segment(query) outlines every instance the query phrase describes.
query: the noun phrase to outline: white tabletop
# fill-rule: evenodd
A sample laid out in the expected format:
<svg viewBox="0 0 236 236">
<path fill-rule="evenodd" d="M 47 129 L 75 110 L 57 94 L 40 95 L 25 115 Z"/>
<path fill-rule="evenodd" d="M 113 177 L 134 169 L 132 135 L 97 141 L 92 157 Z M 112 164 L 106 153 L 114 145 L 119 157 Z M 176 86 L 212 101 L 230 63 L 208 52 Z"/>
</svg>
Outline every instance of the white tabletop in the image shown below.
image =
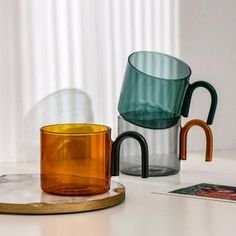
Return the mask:
<svg viewBox="0 0 236 236">
<path fill-rule="evenodd" d="M 199 153 L 189 154 L 187 161 L 182 161 L 182 165 L 180 173 L 172 176 L 162 177 L 151 177 L 147 179 L 143 179 L 136 177 L 122 175 L 113 179 L 124 184 L 126 188 L 126 198 L 123 203 L 115 207 L 98 211 L 83 213 L 60 215 L 35 216 L 9 215 L 0 214 L 0 236 L 7 236 L 15 235 L 20 236 L 69 236 L 78 235 L 85 236 L 89 235 L 94 236 L 133 236 L 139 236 L 157 235 L 164 236 L 215 235 L 235 235 L 236 223 L 236 203 L 205 199 L 193 198 L 168 194 L 168 191 L 195 184 L 202 183 L 210 183 L 236 186 L 236 150 L 228 151 L 214 152 L 213 163 L 204 163 L 204 154 Z M 5 163 L 0 165 L 0 174 L 31 173 L 38 173 L 38 165 L 34 163 L 21 163 L 15 164 Z"/>
</svg>

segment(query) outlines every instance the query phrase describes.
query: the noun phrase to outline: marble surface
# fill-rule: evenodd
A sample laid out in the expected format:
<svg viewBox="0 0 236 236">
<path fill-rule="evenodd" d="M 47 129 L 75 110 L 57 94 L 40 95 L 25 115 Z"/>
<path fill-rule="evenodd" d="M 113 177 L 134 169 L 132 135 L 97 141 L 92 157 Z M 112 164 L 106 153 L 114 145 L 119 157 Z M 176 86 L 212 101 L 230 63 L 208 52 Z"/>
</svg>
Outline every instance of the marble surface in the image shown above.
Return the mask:
<svg viewBox="0 0 236 236">
<path fill-rule="evenodd" d="M 114 189 L 120 188 L 124 188 L 123 185 L 113 181 L 111 181 L 111 186 L 110 190 L 106 193 L 97 195 L 76 197 L 72 196 L 64 196 L 54 195 L 43 192 L 40 187 L 40 180 L 38 174 L 10 174 L 6 175 L 0 175 L 0 203 L 13 204 L 19 204 L 42 203 L 50 204 L 71 203 L 75 203 L 87 201 L 103 199 L 114 196 L 119 194 Z"/>
</svg>

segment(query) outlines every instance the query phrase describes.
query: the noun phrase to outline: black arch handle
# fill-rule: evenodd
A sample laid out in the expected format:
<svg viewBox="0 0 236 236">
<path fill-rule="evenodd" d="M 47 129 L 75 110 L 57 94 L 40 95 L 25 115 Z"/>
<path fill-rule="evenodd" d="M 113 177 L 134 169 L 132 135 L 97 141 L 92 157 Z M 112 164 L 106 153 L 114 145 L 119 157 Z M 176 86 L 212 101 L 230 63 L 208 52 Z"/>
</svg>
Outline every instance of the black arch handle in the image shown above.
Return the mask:
<svg viewBox="0 0 236 236">
<path fill-rule="evenodd" d="M 128 131 L 119 135 L 113 143 L 112 146 L 112 162 L 111 164 L 112 176 L 118 176 L 119 174 L 119 170 L 120 152 L 120 148 L 123 141 L 127 138 L 132 138 L 136 139 L 139 143 L 141 147 L 141 152 L 142 174 L 142 178 L 146 178 L 149 176 L 149 172 L 148 153 L 148 146 L 146 141 L 144 137 L 140 134 L 136 132 L 132 131 Z"/>
<path fill-rule="evenodd" d="M 211 125 L 213 122 L 217 105 L 218 99 L 216 91 L 213 86 L 209 83 L 205 81 L 197 81 L 188 86 L 187 90 L 185 94 L 184 100 L 181 113 L 184 117 L 187 117 L 189 113 L 190 106 L 192 95 L 195 89 L 199 87 L 201 87 L 205 88 L 210 92 L 211 96 L 211 104 L 206 124 Z"/>
</svg>

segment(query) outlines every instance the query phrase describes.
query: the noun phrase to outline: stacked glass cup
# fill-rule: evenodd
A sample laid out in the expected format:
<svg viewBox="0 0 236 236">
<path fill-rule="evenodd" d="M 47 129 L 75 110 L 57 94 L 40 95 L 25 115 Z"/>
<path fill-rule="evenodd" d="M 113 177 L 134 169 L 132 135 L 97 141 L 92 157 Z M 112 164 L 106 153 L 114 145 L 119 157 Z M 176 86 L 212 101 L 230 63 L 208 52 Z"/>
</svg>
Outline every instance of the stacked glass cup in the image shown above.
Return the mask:
<svg viewBox="0 0 236 236">
<path fill-rule="evenodd" d="M 186 159 L 186 152 L 187 132 L 193 126 L 201 126 L 205 132 L 207 144 L 206 147 L 206 161 L 211 161 L 212 157 L 213 141 L 212 133 L 210 127 L 213 121 L 217 104 L 217 94 L 213 86 L 205 81 L 198 81 L 191 84 L 189 83 L 191 72 L 190 66 L 178 59 L 168 55 L 156 52 L 141 51 L 133 53 L 129 56 L 120 96 L 118 107 L 119 114 L 118 119 L 118 133 L 129 131 L 135 131 L 143 135 L 147 142 L 149 150 L 149 176 L 158 176 L 176 174 L 180 169 L 180 159 Z M 204 87 L 211 93 L 211 104 L 207 122 L 197 119 L 189 121 L 182 129 L 181 124 L 181 115 L 187 118 L 189 111 L 191 99 L 194 90 L 199 87 Z M 135 140 L 129 139 L 122 144 L 120 166 L 121 172 L 131 175 L 141 175 L 141 155 L 139 146 Z"/>
</svg>

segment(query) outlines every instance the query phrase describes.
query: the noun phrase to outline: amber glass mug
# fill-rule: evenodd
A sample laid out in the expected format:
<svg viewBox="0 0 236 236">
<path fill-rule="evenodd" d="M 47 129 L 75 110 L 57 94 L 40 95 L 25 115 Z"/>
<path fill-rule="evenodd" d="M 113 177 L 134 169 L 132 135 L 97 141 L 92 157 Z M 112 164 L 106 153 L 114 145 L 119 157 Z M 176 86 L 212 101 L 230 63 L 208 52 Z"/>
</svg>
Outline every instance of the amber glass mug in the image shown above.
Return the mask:
<svg viewBox="0 0 236 236">
<path fill-rule="evenodd" d="M 148 147 L 146 141 L 142 135 L 136 132 L 131 131 L 125 132 L 119 135 L 113 143 L 111 139 L 111 128 L 105 125 L 89 124 L 60 124 L 56 125 L 52 125 L 41 127 L 41 187 L 43 191 L 54 194 L 65 195 L 72 195 L 76 196 L 100 194 L 109 191 L 111 176 L 115 176 L 119 175 L 119 159 L 120 147 L 123 140 L 127 138 L 133 138 L 138 141 L 141 147 L 142 157 L 142 177 L 144 178 L 148 177 Z"/>
</svg>

